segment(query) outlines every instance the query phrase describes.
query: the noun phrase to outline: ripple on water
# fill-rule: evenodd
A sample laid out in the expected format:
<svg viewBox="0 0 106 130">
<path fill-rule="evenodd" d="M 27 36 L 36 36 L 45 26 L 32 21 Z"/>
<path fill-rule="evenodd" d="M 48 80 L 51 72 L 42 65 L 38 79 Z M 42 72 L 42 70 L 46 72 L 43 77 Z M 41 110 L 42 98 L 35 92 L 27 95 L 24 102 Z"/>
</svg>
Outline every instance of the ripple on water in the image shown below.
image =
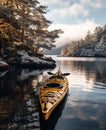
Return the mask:
<svg viewBox="0 0 106 130">
<path fill-rule="evenodd" d="M 93 88 L 100 89 L 106 89 L 106 84 L 100 82 L 96 82 L 93 84 Z"/>
</svg>

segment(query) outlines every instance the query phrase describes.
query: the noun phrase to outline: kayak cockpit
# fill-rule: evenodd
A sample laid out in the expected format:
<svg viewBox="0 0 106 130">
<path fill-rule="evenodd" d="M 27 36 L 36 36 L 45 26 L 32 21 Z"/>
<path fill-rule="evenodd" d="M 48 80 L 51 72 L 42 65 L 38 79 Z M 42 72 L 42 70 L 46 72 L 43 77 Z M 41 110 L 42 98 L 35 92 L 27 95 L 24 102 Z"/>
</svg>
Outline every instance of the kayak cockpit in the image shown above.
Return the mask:
<svg viewBox="0 0 106 130">
<path fill-rule="evenodd" d="M 62 88 L 62 84 L 54 82 L 50 82 L 46 84 L 45 84 L 44 88 Z"/>
</svg>

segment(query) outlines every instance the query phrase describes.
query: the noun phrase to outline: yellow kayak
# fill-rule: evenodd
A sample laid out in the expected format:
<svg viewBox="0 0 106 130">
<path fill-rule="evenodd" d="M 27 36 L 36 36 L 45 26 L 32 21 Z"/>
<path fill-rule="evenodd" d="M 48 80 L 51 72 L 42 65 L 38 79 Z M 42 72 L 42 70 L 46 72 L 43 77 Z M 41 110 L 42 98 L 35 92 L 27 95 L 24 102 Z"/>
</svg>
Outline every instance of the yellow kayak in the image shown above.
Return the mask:
<svg viewBox="0 0 106 130">
<path fill-rule="evenodd" d="M 53 74 L 50 72 L 47 73 L 52 75 L 52 76 L 46 80 L 43 84 L 40 89 L 39 97 L 41 108 L 42 113 L 45 120 L 47 120 L 50 116 L 52 112 L 56 107 L 62 100 L 66 94 L 68 90 L 68 81 L 66 77 L 66 76 L 70 74 L 68 73 L 62 74 L 60 71 L 60 70 L 55 74 Z"/>
</svg>

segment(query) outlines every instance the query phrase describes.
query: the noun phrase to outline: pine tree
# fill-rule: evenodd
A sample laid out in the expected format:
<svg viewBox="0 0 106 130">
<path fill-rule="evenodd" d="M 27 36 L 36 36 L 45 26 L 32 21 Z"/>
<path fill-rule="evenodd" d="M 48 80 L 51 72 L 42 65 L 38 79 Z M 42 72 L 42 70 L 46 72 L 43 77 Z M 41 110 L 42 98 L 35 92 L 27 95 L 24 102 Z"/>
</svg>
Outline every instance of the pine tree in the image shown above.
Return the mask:
<svg viewBox="0 0 106 130">
<path fill-rule="evenodd" d="M 9 41 L 11 41 L 11 43 L 17 45 L 26 46 L 31 50 L 34 52 L 34 50 L 39 50 L 40 47 L 50 49 L 53 47 L 54 47 L 53 42 L 55 42 L 55 39 L 59 37 L 59 33 L 63 33 L 59 30 L 49 31 L 48 28 L 52 22 L 46 19 L 47 18 L 43 15 L 47 13 L 47 6 L 43 6 L 36 0 L 0 0 L 0 18 L 3 18 L 8 24 L 12 25 L 9 30 L 11 32 L 9 35 Z M 12 30 L 12 26 L 18 26 L 14 28 L 17 30 L 15 32 Z M 4 9 L 2 12 L 2 8 Z"/>
</svg>

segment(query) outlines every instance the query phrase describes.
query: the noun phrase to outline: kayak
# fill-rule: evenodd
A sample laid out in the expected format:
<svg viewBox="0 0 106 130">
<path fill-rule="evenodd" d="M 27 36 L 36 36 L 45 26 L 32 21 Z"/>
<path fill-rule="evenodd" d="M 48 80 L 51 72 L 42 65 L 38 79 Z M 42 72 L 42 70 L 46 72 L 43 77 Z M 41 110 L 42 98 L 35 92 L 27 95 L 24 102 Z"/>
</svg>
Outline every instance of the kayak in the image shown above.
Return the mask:
<svg viewBox="0 0 106 130">
<path fill-rule="evenodd" d="M 53 75 L 49 77 L 42 85 L 40 89 L 39 98 L 41 107 L 41 111 L 43 115 L 44 119 L 44 120 L 48 120 L 50 116 L 53 111 L 62 100 L 68 91 L 68 81 L 66 77 L 68 75 L 70 74 L 68 73 L 64 73 L 63 75 L 59 69 L 58 72 L 54 74 L 50 72 L 48 72 L 49 75 Z"/>
</svg>

